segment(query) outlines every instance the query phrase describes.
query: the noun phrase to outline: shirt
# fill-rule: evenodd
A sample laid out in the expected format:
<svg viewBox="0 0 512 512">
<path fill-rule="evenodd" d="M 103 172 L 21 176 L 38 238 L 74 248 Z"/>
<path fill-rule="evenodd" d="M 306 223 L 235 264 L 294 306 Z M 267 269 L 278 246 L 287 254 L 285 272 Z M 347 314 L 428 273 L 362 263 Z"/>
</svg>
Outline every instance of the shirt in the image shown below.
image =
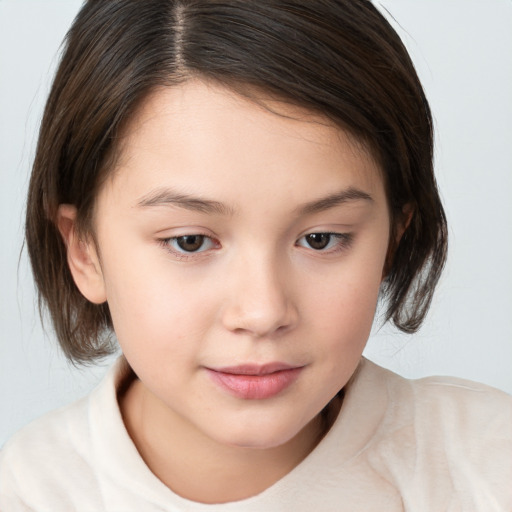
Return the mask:
<svg viewBox="0 0 512 512">
<path fill-rule="evenodd" d="M 5 512 L 94 512 L 189 511 L 194 512 L 351 511 L 511 512 L 512 508 L 512 397 L 489 387 L 460 379 L 433 377 L 409 381 L 363 358 L 345 391 L 345 398 L 339 415 L 329 431 L 312 452 L 288 474 L 260 494 L 240 501 L 222 504 L 201 504 L 182 498 L 162 483 L 145 464 L 125 429 L 117 400 L 117 389 L 122 381 L 125 364 L 121 357 L 93 393 L 80 401 L 46 415 L 19 431 L 6 445 L 0 455 L 0 511 Z"/>
</svg>

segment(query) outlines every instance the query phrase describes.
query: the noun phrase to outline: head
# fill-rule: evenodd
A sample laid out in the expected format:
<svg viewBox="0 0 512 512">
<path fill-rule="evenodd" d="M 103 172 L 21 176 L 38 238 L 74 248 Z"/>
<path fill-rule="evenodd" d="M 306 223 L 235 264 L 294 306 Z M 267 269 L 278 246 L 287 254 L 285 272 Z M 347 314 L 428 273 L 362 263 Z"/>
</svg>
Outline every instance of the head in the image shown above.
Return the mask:
<svg viewBox="0 0 512 512">
<path fill-rule="evenodd" d="M 26 231 L 27 244 L 41 301 L 50 313 L 60 343 L 68 357 L 77 362 L 87 362 L 111 352 L 113 320 L 109 303 L 102 294 L 86 297 L 76 284 L 68 263 L 66 231 L 70 228 L 83 245 L 94 248 L 101 268 L 101 197 L 107 198 L 112 184 L 122 178 L 135 126 L 144 126 L 144 116 L 161 105 L 164 91 L 177 93 L 203 84 L 203 99 L 215 94 L 228 105 L 227 94 L 261 108 L 261 114 L 314 125 L 329 138 L 335 128 L 344 134 L 355 155 L 370 161 L 385 194 L 388 220 L 379 299 L 385 302 L 386 318 L 404 332 L 416 332 L 425 316 L 446 257 L 446 224 L 433 173 L 432 154 L 433 150 L 432 121 L 429 107 L 409 56 L 395 31 L 368 0 L 280 1 L 147 0 L 118 0 L 109 2 L 86 2 L 68 34 L 64 51 L 43 118 L 28 197 Z M 62 205 L 71 205 L 72 211 L 62 223 Z"/>
</svg>

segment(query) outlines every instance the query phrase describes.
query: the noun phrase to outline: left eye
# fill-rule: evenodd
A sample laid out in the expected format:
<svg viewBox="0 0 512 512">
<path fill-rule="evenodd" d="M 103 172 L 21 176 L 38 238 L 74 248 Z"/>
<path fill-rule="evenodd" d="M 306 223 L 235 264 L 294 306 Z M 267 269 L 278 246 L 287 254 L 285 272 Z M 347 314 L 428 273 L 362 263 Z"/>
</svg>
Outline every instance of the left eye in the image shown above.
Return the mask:
<svg viewBox="0 0 512 512">
<path fill-rule="evenodd" d="M 297 241 L 297 245 L 319 251 L 324 251 L 348 244 L 349 240 L 349 235 L 337 233 L 311 233 L 302 237 Z"/>
<path fill-rule="evenodd" d="M 166 244 L 175 251 L 181 253 L 193 253 L 205 251 L 214 247 L 214 243 L 212 239 L 204 235 L 194 234 L 177 237 L 173 237 L 166 240 Z"/>
</svg>

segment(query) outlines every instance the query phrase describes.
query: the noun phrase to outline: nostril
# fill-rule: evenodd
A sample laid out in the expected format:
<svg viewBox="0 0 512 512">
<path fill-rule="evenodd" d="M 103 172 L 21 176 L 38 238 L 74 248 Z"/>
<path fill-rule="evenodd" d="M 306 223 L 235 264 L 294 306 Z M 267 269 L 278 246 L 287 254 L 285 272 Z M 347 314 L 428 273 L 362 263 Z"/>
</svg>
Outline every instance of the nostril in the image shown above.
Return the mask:
<svg viewBox="0 0 512 512">
<path fill-rule="evenodd" d="M 272 304 L 267 303 L 259 307 L 245 305 L 238 303 L 224 309 L 223 316 L 223 323 L 225 327 L 232 332 L 239 334 L 249 334 L 254 337 L 259 338 L 278 335 L 281 336 L 295 326 L 297 322 L 298 315 L 294 307 L 288 302 L 284 302 L 280 305 Z"/>
</svg>

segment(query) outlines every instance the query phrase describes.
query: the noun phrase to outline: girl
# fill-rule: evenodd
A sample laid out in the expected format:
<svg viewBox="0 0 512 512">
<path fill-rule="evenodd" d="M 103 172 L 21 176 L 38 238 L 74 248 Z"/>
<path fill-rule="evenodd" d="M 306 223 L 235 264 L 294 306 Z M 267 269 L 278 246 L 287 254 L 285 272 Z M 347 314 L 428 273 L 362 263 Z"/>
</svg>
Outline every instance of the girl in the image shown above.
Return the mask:
<svg viewBox="0 0 512 512">
<path fill-rule="evenodd" d="M 428 104 L 407 53 L 389 24 L 368 1 L 120 1 L 86 3 L 72 26 L 44 116 L 27 202 L 26 239 L 37 285 L 65 353 L 75 362 L 90 362 L 114 350 L 114 334 L 124 354 L 90 397 L 33 423 L 14 437 L 2 452 L 0 466 L 0 507 L 4 510 L 400 510 L 506 510 L 511 507 L 511 401 L 507 395 L 476 384 L 450 379 L 407 381 L 361 358 L 379 299 L 385 304 L 388 319 L 405 332 L 417 331 L 427 311 L 446 256 L 446 223 L 432 171 L 432 123 Z"/>
</svg>

